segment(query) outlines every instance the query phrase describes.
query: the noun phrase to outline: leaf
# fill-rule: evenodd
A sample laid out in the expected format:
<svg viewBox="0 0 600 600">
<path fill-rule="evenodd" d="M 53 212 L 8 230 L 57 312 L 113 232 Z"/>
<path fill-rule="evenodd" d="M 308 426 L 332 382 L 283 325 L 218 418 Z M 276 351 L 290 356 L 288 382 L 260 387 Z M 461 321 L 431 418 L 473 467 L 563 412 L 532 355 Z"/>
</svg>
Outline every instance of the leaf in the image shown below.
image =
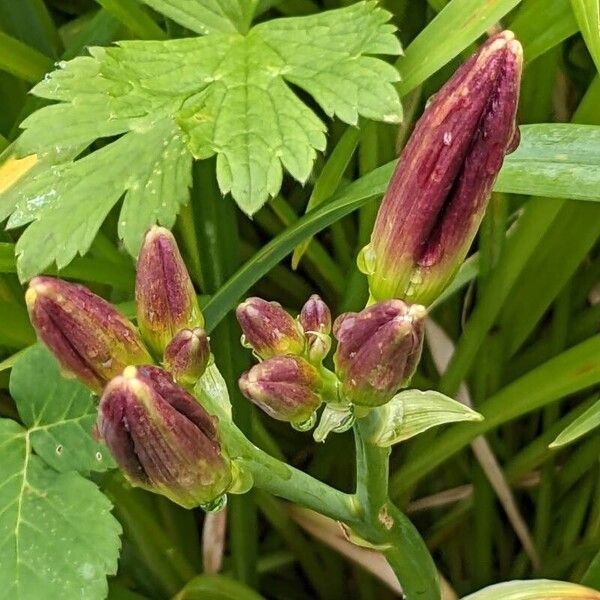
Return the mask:
<svg viewBox="0 0 600 600">
<path fill-rule="evenodd" d="M 2 453 L 0 464 L 0 556 L 0 587 L 4 596 L 21 600 L 37 600 L 44 598 L 100 600 L 106 597 L 107 591 L 106 575 L 116 573 L 119 547 L 120 526 L 110 513 L 111 505 L 94 484 L 73 472 L 59 474 L 47 467 L 40 458 L 32 454 L 29 434 L 13 421 L 3 418 L 0 422 L 0 449 Z"/>
<path fill-rule="evenodd" d="M 600 400 L 599 400 L 562 431 L 548 447 L 555 448 L 569 444 L 585 435 L 600 425 Z"/>
<path fill-rule="evenodd" d="M 493 585 L 467 596 L 462 600 L 496 600 L 500 598 L 505 600 L 600 600 L 600 592 L 574 583 L 539 579 L 535 580 L 511 581 Z"/>
<path fill-rule="evenodd" d="M 456 0 L 452 0 L 441 11 L 419 34 L 408 47 L 405 56 L 398 62 L 403 80 L 400 85 L 401 95 L 406 95 L 455 57 L 489 29 L 518 4 L 521 0 Z"/>
<path fill-rule="evenodd" d="M 580 29 L 581 33 L 598 70 L 600 73 L 600 4 L 599 0 L 571 0 L 571 4 Z"/>
<path fill-rule="evenodd" d="M 184 26 L 202 35 L 217 32 L 245 32 L 250 24 L 257 4 L 257 0 L 141 0 L 146 4 Z"/>
<path fill-rule="evenodd" d="M 183 144 L 182 136 L 173 123 L 165 119 L 153 124 L 151 129 L 143 132 L 131 132 L 99 150 L 79 160 L 58 165 L 27 181 L 18 191 L 16 206 L 7 227 L 19 227 L 32 222 L 17 242 L 16 249 L 18 257 L 17 265 L 20 278 L 25 280 L 45 269 L 54 261 L 60 270 L 70 263 L 77 254 L 83 254 L 90 246 L 101 224 L 112 207 L 125 192 L 125 197 L 119 222 L 119 233 L 131 254 L 137 254 L 144 232 L 153 224 L 157 222 L 167 227 L 173 226 L 179 206 L 187 200 L 188 188 L 191 183 L 191 157 Z"/>
<path fill-rule="evenodd" d="M 36 454 L 57 471 L 104 471 L 115 466 L 107 448 L 93 439 L 91 432 L 96 420 L 97 410 L 90 391 L 77 381 L 61 376 L 57 362 L 43 346 L 35 345 L 24 353 L 13 367 L 10 382 L 10 391 L 24 425 L 28 428 L 27 434 L 32 447 Z"/>
<path fill-rule="evenodd" d="M 387 447 L 415 436 L 433 427 L 453 422 L 466 421 L 483 421 L 483 416 L 465 405 L 435 391 L 421 391 L 412 389 L 400 392 L 385 405 L 377 409 L 379 425 L 371 438 L 371 442 L 382 447 Z"/>
<path fill-rule="evenodd" d="M 143 231 L 154 222 L 172 226 L 180 204 L 188 200 L 190 152 L 199 160 L 217 154 L 217 176 L 222 193 L 230 193 L 246 213 L 253 213 L 280 190 L 284 168 L 301 183 L 308 179 L 317 152 L 326 148 L 325 123 L 291 90 L 290 83 L 311 94 L 328 115 L 356 125 L 359 116 L 397 123 L 401 117 L 401 104 L 393 84 L 400 78 L 394 67 L 370 55 L 400 53 L 400 45 L 388 20 L 391 15 L 372 2 L 361 2 L 350 7 L 306 17 L 278 19 L 259 24 L 244 35 L 236 32 L 214 33 L 201 37 L 163 41 L 129 41 L 110 48 L 90 48 L 91 55 L 60 63 L 60 68 L 35 87 L 33 94 L 59 103 L 43 107 L 23 121 L 24 132 L 16 144 L 20 156 L 85 148 L 99 138 L 123 136 L 77 161 L 67 160 L 24 176 L 0 196 L 0 217 L 15 208 L 8 226 L 17 227 L 32 223 L 17 244 L 20 277 L 25 280 L 55 262 L 59 268 L 86 251 L 107 214 L 122 195 L 126 194 L 118 231 L 132 255 L 137 253 Z M 196 8 L 212 4 L 195 3 Z"/>
<path fill-rule="evenodd" d="M 600 200 L 599 192 L 600 180 L 600 127 L 591 125 L 561 124 L 536 124 L 521 127 L 522 138 L 518 150 L 507 156 L 495 186 L 495 191 L 596 201 Z"/>
<path fill-rule="evenodd" d="M 209 598 L 212 600 L 264 600 L 263 596 L 244 584 L 224 576 L 216 574 L 203 574 L 195 577 L 187 583 L 185 587 L 175 596 L 173 600 L 202 600 Z"/>
</svg>

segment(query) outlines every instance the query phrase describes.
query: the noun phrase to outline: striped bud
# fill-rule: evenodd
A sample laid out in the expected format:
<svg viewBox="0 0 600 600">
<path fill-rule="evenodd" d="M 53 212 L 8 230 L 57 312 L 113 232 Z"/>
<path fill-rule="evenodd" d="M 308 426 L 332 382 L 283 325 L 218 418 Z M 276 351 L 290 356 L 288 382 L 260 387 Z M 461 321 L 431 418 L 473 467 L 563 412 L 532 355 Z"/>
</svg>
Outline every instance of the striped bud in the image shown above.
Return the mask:
<svg viewBox="0 0 600 600">
<path fill-rule="evenodd" d="M 420 305 L 409 305 L 400 300 L 388 300 L 371 306 L 358 313 L 347 313 L 339 317 L 334 324 L 334 334 L 339 342 L 334 357 L 336 373 L 341 382 L 341 392 L 344 397 L 355 404 L 369 406 L 379 406 L 390 400 L 399 389 L 408 384 L 419 362 L 423 344 L 425 308 Z"/>
<path fill-rule="evenodd" d="M 57 358 L 65 374 L 76 377 L 96 393 L 100 393 L 108 381 L 121 372 L 126 366 L 152 362 L 150 357 L 136 329 L 131 322 L 106 301 L 83 286 L 51 277 L 41 276 L 31 280 L 25 297 L 31 320 L 39 338 Z"/>
<path fill-rule="evenodd" d="M 200 328 L 181 330 L 169 343 L 165 349 L 163 363 L 166 370 L 170 372 L 176 381 L 183 385 L 193 385 L 204 373 L 210 357 L 209 339 L 204 329 Z"/>
<path fill-rule="evenodd" d="M 330 335 L 332 322 L 330 310 L 323 300 L 314 293 L 304 305 L 300 312 L 299 321 L 304 331 L 307 344 L 307 354 L 310 361 L 316 363 L 320 363 L 328 353 L 331 347 L 331 339 Z"/>
<path fill-rule="evenodd" d="M 144 338 L 157 357 L 162 355 L 167 344 L 181 329 L 199 327 L 203 327 L 204 321 L 191 280 L 174 238 L 170 231 L 155 225 L 147 232 L 138 257 L 135 294 L 137 307 L 138 326 Z"/>
<path fill-rule="evenodd" d="M 100 403 L 97 428 L 100 437 L 104 440 L 126 477 L 132 484 L 163 495 L 188 509 L 200 505 L 208 505 L 227 491 L 232 481 L 230 462 L 224 452 L 219 439 L 216 418 L 209 415 L 189 393 L 177 386 L 167 372 L 155 366 L 128 367 L 106 387 Z"/>
<path fill-rule="evenodd" d="M 511 32 L 505 31 L 490 38 L 454 75 L 439 91 L 425 110 L 403 152 L 382 202 L 369 244 L 359 253 L 359 268 L 368 275 L 371 295 L 375 301 L 397 298 L 428 305 L 440 294 L 453 277 L 467 254 L 484 214 L 494 182 L 503 162 L 504 156 L 518 146 L 518 133 L 515 122 L 522 65 L 522 48 Z"/>
</svg>

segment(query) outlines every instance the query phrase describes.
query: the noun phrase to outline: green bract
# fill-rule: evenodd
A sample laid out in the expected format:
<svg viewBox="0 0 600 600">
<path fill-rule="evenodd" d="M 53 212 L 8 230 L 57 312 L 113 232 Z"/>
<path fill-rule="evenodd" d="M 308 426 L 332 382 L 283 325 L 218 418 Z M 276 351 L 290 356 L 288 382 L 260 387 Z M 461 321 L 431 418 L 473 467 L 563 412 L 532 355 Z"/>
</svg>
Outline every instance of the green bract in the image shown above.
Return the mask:
<svg viewBox="0 0 600 600">
<path fill-rule="evenodd" d="M 11 212 L 10 228 L 32 223 L 18 243 L 20 277 L 31 277 L 55 261 L 60 268 L 87 249 L 112 206 L 125 194 L 118 231 L 130 253 L 137 254 L 144 231 L 156 221 L 170 228 L 181 204 L 187 201 L 192 156 L 203 160 L 217 154 L 217 176 L 222 193 L 230 193 L 245 212 L 251 215 L 280 190 L 284 169 L 302 183 L 309 177 L 317 152 L 326 148 L 326 127 L 316 113 L 297 97 L 290 84 L 309 92 L 327 115 L 355 125 L 359 116 L 390 122 L 400 122 L 402 105 L 392 84 L 400 78 L 395 68 L 372 55 L 382 54 L 397 55 L 402 51 L 389 20 L 391 15 L 372 2 L 361 2 L 350 7 L 307 17 L 277 19 L 254 26 L 246 35 L 235 31 L 227 14 L 246 10 L 240 2 L 218 3 L 221 7 L 210 21 L 208 4 L 190 3 L 189 13 L 162 0 L 147 3 L 206 36 L 164 41 L 127 41 L 110 48 L 91 47 L 89 56 L 65 62 L 32 90 L 35 95 L 59 102 L 39 110 L 22 122 L 23 132 L 17 147 L 20 155 L 63 151 L 59 162 L 13 187 L 0 210 L 0 218 Z M 76 161 L 74 157 L 95 140 L 120 135 L 118 139 Z"/>
</svg>

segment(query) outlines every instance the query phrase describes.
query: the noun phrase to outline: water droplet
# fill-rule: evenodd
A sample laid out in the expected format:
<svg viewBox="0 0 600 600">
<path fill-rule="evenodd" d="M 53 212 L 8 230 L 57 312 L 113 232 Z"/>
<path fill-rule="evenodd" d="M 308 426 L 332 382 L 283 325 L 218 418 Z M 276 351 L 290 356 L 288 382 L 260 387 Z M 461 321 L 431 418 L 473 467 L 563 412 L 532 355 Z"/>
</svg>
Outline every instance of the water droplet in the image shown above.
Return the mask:
<svg viewBox="0 0 600 600">
<path fill-rule="evenodd" d="M 96 451 L 95 457 L 97 461 L 102 461 L 103 457 L 102 453 L 99 450 L 97 453 Z"/>
<path fill-rule="evenodd" d="M 223 494 L 212 501 L 206 504 L 201 505 L 201 507 L 205 512 L 209 513 L 213 513 L 218 512 L 224 509 L 227 504 L 227 495 Z"/>
<path fill-rule="evenodd" d="M 308 419 L 302 422 L 296 423 L 291 424 L 294 429 L 298 431 L 303 432 L 311 430 L 315 426 L 317 418 L 316 411 Z"/>
<path fill-rule="evenodd" d="M 63 450 L 63 446 L 60 444 L 58 445 L 57 445 L 55 450 L 56 454 L 60 456 L 61 455 Z"/>
<path fill-rule="evenodd" d="M 450 146 L 452 142 L 453 138 L 452 133 L 448 131 L 445 131 L 443 135 L 443 144 L 446 146 Z"/>
</svg>

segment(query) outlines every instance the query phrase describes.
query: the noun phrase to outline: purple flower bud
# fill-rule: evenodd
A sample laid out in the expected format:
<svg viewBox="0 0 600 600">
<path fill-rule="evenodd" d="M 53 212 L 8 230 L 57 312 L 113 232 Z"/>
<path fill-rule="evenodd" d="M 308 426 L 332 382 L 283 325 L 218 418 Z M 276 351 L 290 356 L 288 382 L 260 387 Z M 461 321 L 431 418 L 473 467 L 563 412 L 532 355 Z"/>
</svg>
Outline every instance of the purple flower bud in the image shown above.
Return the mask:
<svg viewBox="0 0 600 600">
<path fill-rule="evenodd" d="M 66 282 L 59 279 L 44 276 L 34 278 L 30 283 L 25 297 L 31 320 L 39 338 L 57 358 L 65 374 L 75 376 L 96 393 L 100 393 L 107 382 L 121 372 L 126 366 L 151 362 L 151 358 L 132 323 L 128 320 L 110 304 L 81 285 Z"/>
<path fill-rule="evenodd" d="M 240 389 L 245 396 L 272 417 L 278 420 L 289 422 L 293 424 L 302 424 L 309 420 L 321 403 L 320 391 L 322 386 L 322 380 L 316 368 L 302 358 L 293 356 L 276 356 L 268 359 L 254 366 L 240 377 L 239 383 Z"/>
<path fill-rule="evenodd" d="M 376 301 L 398 298 L 427 305 L 437 297 L 453 277 L 467 253 L 483 217 L 494 181 L 502 165 L 505 154 L 515 149 L 518 144 L 518 133 L 515 122 L 522 65 L 522 48 L 511 32 L 505 31 L 489 39 L 454 75 L 439 91 L 425 110 L 401 156 L 380 208 L 369 245 L 363 249 L 359 258 L 360 269 L 368 275 L 371 294 Z"/>
<path fill-rule="evenodd" d="M 164 356 L 164 368 L 171 373 L 176 381 L 183 385 L 193 385 L 201 377 L 205 370 L 210 356 L 209 339 L 204 329 L 200 328 L 181 330 L 169 343 L 165 349 Z"/>
<path fill-rule="evenodd" d="M 331 314 L 329 308 L 325 303 L 317 294 L 313 294 L 305 304 L 301 310 L 299 318 L 300 323 L 305 333 L 307 344 L 307 354 L 310 361 L 317 363 L 321 362 L 328 353 L 331 346 L 331 340 L 330 336 L 331 328 Z"/>
<path fill-rule="evenodd" d="M 199 327 L 205 325 L 191 280 L 174 238 L 170 231 L 162 227 L 154 226 L 147 232 L 138 258 L 135 295 L 136 299 L 138 323 L 141 332 L 151 349 L 160 357 L 168 343 L 181 329 Z"/>
<path fill-rule="evenodd" d="M 155 366 L 127 367 L 127 368 L 106 387 L 100 403 L 97 427 L 99 435 L 105 442 L 127 478 L 132 484 L 163 495 L 187 508 L 210 503 L 228 490 L 232 479 L 230 462 L 220 445 L 216 418 L 209 415 L 189 393 L 177 386 L 167 372 Z"/>
<path fill-rule="evenodd" d="M 269 302 L 257 297 L 252 297 L 239 305 L 236 311 L 236 315 L 243 332 L 243 343 L 251 346 L 262 359 L 277 355 L 296 354 L 302 354 L 304 350 L 304 337 L 300 327 L 295 319 L 290 315 L 277 303 Z"/>
<path fill-rule="evenodd" d="M 398 390 L 409 382 L 418 364 L 422 349 L 426 309 L 420 305 L 409 305 L 400 300 L 389 300 L 371 306 L 358 313 L 347 313 L 339 317 L 334 324 L 334 334 L 339 343 L 334 356 L 336 372 L 342 384 L 342 395 L 355 404 L 370 406 L 379 406 L 390 400 Z"/>
</svg>

